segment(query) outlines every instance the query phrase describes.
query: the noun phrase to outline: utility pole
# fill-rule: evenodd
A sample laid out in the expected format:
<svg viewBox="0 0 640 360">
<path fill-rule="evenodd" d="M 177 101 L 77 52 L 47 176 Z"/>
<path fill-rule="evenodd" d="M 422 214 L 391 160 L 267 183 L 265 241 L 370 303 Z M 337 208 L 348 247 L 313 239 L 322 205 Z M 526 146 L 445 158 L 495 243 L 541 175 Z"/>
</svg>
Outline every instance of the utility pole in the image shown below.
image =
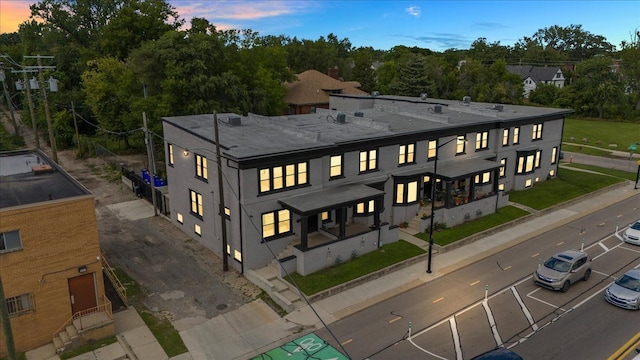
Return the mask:
<svg viewBox="0 0 640 360">
<path fill-rule="evenodd" d="M 72 102 L 71 100 L 71 106 L 75 129 L 77 146 L 78 156 L 81 157 L 81 147 L 79 134 L 77 122 L 75 109 L 73 100 Z"/>
<path fill-rule="evenodd" d="M 5 336 L 5 341 L 7 349 L 8 359 L 11 360 L 17 360 L 16 354 L 15 345 L 10 322 L 6 300 L 2 283 L 2 279 L 0 276 L 0 321 L 2 324 L 3 332 Z"/>
<path fill-rule="evenodd" d="M 143 111 L 143 124 L 145 135 L 145 142 L 147 150 L 148 163 L 149 163 L 148 169 L 151 173 L 150 174 L 150 181 L 152 198 L 152 202 L 154 209 L 154 216 L 157 216 L 158 214 L 156 202 L 155 185 L 155 166 L 153 158 L 153 148 L 150 133 L 148 128 L 147 123 L 146 111 Z M 147 97 L 146 86 L 147 85 L 143 84 L 143 90 L 145 100 Z M 153 165 L 153 169 L 151 168 Z"/>
<path fill-rule="evenodd" d="M 223 178 L 222 173 L 221 158 L 220 153 L 219 138 L 218 123 L 217 114 L 214 110 L 214 125 L 215 139 L 216 151 L 217 173 L 219 193 L 219 210 L 221 221 L 222 243 L 222 251 L 223 267 L 223 271 L 228 271 L 227 237 L 226 224 L 226 217 L 224 201 L 223 183 L 222 182 Z"/>
<path fill-rule="evenodd" d="M 35 138 L 36 146 L 37 149 L 41 149 L 37 127 L 37 123 L 31 94 L 31 88 L 29 79 L 27 77 L 27 70 L 22 70 L 17 72 L 23 72 L 23 82 L 26 88 L 27 100 L 28 100 L 30 115 L 32 123 L 32 126 Z"/>
<path fill-rule="evenodd" d="M 10 113 L 11 120 L 14 127 L 15 135 L 19 137 L 19 129 L 18 124 L 15 117 L 13 105 L 11 99 L 6 82 L 6 77 L 5 73 L 3 69 L 0 69 L 0 81 L 2 81 L 3 90 L 7 103 Z M 1 62 L 0 65 L 2 64 Z"/>
<path fill-rule="evenodd" d="M 56 68 L 50 66 L 44 67 L 41 62 L 42 58 L 53 59 L 53 56 L 47 56 L 37 55 L 35 56 L 24 56 L 24 58 L 36 58 L 38 63 L 37 67 L 39 80 L 44 101 L 44 105 L 46 120 L 47 120 L 48 130 L 53 157 L 54 162 L 58 163 L 57 148 L 54 134 L 52 124 L 48 103 L 46 87 L 43 74 L 42 73 L 42 69 L 47 68 L 52 69 Z"/>
</svg>

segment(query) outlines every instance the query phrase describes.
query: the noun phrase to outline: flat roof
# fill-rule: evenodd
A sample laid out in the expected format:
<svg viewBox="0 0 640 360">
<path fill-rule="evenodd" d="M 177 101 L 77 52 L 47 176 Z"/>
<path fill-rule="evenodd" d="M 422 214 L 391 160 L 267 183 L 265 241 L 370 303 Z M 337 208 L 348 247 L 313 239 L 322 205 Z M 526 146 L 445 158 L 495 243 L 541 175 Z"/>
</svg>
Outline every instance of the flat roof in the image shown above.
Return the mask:
<svg viewBox="0 0 640 360">
<path fill-rule="evenodd" d="M 33 204 L 48 201 L 86 195 L 92 195 L 90 191 L 83 186 L 40 151 L 34 150 L 22 150 L 9 152 L 0 152 L 0 209 L 5 209 L 10 207 Z"/>
<path fill-rule="evenodd" d="M 346 206 L 365 201 L 385 194 L 385 192 L 363 184 L 347 184 L 312 192 L 296 195 L 279 200 L 279 203 L 284 207 L 291 210 L 300 215 L 309 215 L 317 213 L 340 206 Z"/>
<path fill-rule="evenodd" d="M 338 110 L 316 109 L 316 113 L 299 115 L 265 116 L 250 113 L 244 116 L 231 113 L 217 114 L 220 144 L 222 155 L 239 161 L 291 153 L 336 148 L 342 145 L 417 134 L 449 129 L 452 134 L 458 129 L 476 125 L 497 126 L 504 122 L 527 121 L 533 119 L 562 119 L 574 110 L 514 105 L 468 102 L 434 99 L 426 99 L 396 96 L 342 95 L 332 95 L 332 108 L 335 102 Z M 197 136 L 213 144 L 215 137 L 213 113 L 162 118 L 164 126 L 172 126 Z M 179 148 L 188 148 L 189 144 L 176 144 Z M 350 109 L 339 109 L 342 103 Z M 165 137 L 170 136 L 170 131 L 165 131 Z"/>
</svg>

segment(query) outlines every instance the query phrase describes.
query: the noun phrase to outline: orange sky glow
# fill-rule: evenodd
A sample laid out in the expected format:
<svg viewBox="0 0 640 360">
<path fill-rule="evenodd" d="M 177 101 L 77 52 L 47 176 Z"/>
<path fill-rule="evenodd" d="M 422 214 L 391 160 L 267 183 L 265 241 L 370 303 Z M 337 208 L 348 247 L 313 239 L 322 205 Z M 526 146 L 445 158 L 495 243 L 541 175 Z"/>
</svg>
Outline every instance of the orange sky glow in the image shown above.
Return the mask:
<svg viewBox="0 0 640 360">
<path fill-rule="evenodd" d="M 16 0 L 0 0 L 0 34 L 7 33 L 18 32 L 18 25 L 29 19 L 30 13 L 29 5 L 33 3 L 32 1 Z"/>
</svg>

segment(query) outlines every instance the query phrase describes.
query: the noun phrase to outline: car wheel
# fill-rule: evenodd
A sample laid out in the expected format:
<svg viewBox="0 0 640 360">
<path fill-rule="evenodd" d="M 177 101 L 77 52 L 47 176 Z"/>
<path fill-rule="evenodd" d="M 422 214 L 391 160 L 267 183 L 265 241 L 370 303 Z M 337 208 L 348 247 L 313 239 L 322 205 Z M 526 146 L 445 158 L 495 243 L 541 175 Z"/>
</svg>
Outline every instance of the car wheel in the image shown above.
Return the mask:
<svg viewBox="0 0 640 360">
<path fill-rule="evenodd" d="M 569 290 L 570 285 L 570 281 L 568 280 L 566 281 L 565 281 L 561 289 L 562 292 L 565 292 Z"/>
<path fill-rule="evenodd" d="M 585 272 L 583 279 L 584 281 L 588 281 L 591 275 L 591 269 L 587 269 Z"/>
</svg>

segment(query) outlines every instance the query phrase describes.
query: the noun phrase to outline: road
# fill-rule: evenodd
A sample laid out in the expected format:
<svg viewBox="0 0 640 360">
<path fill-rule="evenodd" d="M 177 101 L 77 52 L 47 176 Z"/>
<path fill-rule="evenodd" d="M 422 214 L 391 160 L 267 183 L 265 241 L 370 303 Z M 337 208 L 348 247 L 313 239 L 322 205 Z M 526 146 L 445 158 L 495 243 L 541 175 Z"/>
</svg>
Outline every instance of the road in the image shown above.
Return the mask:
<svg viewBox="0 0 640 360">
<path fill-rule="evenodd" d="M 637 173 L 638 165 L 637 161 L 640 160 L 637 156 L 633 158 L 612 158 L 588 155 L 579 153 L 565 152 L 563 161 L 568 162 L 572 161 L 573 163 L 593 165 L 604 168 Z"/>
<path fill-rule="evenodd" d="M 585 358 L 606 358 L 640 330 L 640 322 L 629 319 L 640 314 L 616 308 L 603 301 L 602 290 L 628 268 L 640 266 L 640 247 L 626 244 L 614 236 L 616 225 L 620 229 L 640 217 L 640 194 L 553 230 L 407 292 L 373 306 L 332 324 L 330 329 L 353 359 L 468 359 L 500 345 L 511 347 L 517 352 L 521 351 L 525 359 L 557 359 L 576 358 L 570 354 L 586 354 Z M 593 274 L 590 281 L 575 283 L 567 293 L 554 292 L 537 287 L 531 280 L 531 275 L 539 263 L 558 251 L 583 247 L 593 259 Z M 326 328 L 315 333 L 325 339 L 331 339 Z M 334 348 L 339 345 L 328 341 Z"/>
</svg>

